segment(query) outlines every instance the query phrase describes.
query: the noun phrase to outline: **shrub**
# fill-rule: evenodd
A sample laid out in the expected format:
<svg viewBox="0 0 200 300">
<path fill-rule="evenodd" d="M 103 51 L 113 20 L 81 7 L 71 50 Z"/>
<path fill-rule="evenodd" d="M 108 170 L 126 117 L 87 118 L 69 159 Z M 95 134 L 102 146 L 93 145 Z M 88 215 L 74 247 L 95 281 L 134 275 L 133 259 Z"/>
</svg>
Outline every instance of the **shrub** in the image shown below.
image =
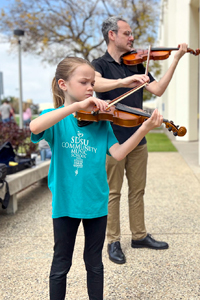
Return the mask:
<svg viewBox="0 0 200 300">
<path fill-rule="evenodd" d="M 4 123 L 0 122 L 0 145 L 1 145 L 8 141 L 10 142 L 17 156 L 18 155 L 23 155 L 23 157 L 29 158 L 31 157 L 31 153 L 35 153 L 38 152 L 38 145 L 31 142 L 30 135 L 31 137 L 31 132 L 29 127 L 28 126 L 22 129 L 20 129 L 18 125 L 14 122 L 12 122 Z"/>
</svg>

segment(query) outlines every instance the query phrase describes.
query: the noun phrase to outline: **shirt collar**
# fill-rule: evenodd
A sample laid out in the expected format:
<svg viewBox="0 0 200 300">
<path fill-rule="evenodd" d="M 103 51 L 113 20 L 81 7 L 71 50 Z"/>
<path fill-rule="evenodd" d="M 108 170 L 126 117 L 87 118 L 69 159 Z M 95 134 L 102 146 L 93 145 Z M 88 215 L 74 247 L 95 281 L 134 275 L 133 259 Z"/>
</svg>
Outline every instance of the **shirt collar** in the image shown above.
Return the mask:
<svg viewBox="0 0 200 300">
<path fill-rule="evenodd" d="M 105 60 L 109 62 L 115 62 L 115 61 L 112 57 L 108 52 L 107 50 L 104 56 Z"/>
<path fill-rule="evenodd" d="M 110 55 L 108 51 L 106 51 L 104 55 L 104 59 L 109 62 L 113 62 L 117 64 L 119 64 L 119 63 L 115 61 L 111 55 Z M 123 64 L 123 61 L 121 57 L 120 65 Z"/>
</svg>

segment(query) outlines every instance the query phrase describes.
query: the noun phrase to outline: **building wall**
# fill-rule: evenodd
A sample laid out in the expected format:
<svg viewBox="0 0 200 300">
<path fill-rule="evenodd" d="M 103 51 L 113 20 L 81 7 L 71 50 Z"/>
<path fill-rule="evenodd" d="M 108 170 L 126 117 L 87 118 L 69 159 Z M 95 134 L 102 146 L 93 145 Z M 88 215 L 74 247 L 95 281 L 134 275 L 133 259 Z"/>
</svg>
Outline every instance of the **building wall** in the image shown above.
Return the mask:
<svg viewBox="0 0 200 300">
<path fill-rule="evenodd" d="M 157 107 L 162 110 L 164 117 L 170 120 L 173 120 L 175 125 L 183 126 L 187 128 L 187 133 L 184 137 L 176 138 L 186 141 L 198 141 L 198 122 L 199 100 L 198 92 L 199 86 L 198 82 L 199 80 L 199 56 L 195 56 L 187 53 L 180 60 L 174 75 L 170 84 L 163 96 L 157 99 Z M 199 0 L 162 0 L 162 8 L 160 32 L 160 46 L 171 47 L 177 47 L 179 43 L 186 42 L 191 49 L 197 49 L 199 46 L 199 14 L 198 10 L 199 6 Z M 172 51 L 170 57 L 166 60 L 161 62 L 162 68 L 162 77 L 170 65 L 176 52 L 177 51 Z"/>
</svg>

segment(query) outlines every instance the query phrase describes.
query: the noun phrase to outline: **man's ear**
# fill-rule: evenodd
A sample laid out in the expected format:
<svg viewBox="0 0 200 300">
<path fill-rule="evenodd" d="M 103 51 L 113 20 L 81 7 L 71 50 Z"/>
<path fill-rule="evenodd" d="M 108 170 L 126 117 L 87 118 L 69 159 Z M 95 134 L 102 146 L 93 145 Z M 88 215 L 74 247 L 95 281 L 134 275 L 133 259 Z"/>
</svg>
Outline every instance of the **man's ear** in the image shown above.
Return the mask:
<svg viewBox="0 0 200 300">
<path fill-rule="evenodd" d="M 112 40 L 113 41 L 115 37 L 116 33 L 114 31 L 110 30 L 108 33 L 109 40 Z"/>
<path fill-rule="evenodd" d="M 59 87 L 64 91 L 68 90 L 67 89 L 67 85 L 66 82 L 62 79 L 59 79 L 58 82 Z"/>
</svg>

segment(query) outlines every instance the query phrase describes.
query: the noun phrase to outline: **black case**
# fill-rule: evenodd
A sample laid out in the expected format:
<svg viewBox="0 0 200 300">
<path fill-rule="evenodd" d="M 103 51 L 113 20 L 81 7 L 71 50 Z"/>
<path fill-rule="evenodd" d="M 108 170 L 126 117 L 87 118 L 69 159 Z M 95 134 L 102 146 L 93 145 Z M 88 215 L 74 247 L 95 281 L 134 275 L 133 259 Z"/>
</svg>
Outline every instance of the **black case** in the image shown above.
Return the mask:
<svg viewBox="0 0 200 300">
<path fill-rule="evenodd" d="M 4 180 L 7 174 L 7 168 L 6 164 L 2 163 L 0 163 L 0 180 Z"/>
<path fill-rule="evenodd" d="M 23 158 L 17 155 L 16 155 L 10 142 L 6 142 L 1 146 L 0 147 L 0 163 L 6 164 L 7 166 L 7 174 L 11 174 L 24 170 L 24 169 L 32 167 L 34 164 L 35 166 L 35 158 L 31 159 L 32 158 Z M 19 164 L 15 166 L 9 166 L 9 161 L 17 162 Z"/>
</svg>

